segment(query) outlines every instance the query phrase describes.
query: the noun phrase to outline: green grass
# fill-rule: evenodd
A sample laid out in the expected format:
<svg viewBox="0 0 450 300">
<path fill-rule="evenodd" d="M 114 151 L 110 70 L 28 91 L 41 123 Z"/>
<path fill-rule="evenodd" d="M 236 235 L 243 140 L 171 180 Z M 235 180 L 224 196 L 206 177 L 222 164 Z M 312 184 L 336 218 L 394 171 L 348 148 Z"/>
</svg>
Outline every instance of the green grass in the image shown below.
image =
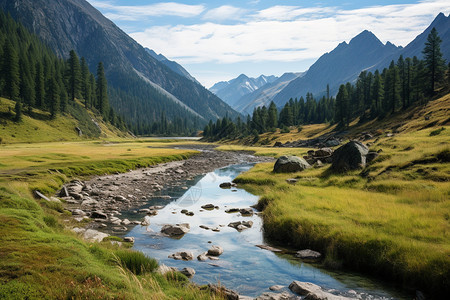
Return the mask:
<svg viewBox="0 0 450 300">
<path fill-rule="evenodd" d="M 393 280 L 407 287 L 419 288 L 437 297 L 450 293 L 450 176 L 449 151 L 450 134 L 448 126 L 439 124 L 440 135 L 429 134 L 437 127 L 422 128 L 421 121 L 411 120 L 412 125 L 404 124 L 406 129 L 392 137 L 381 136 L 370 148 L 374 150 L 382 149 L 380 157 L 363 170 L 337 175 L 331 174 L 326 168 L 310 169 L 292 174 L 276 174 L 272 172 L 273 163 L 258 164 L 254 168 L 238 177 L 235 181 L 251 192 L 261 196 L 259 206 L 263 209 L 264 231 L 271 240 L 284 244 L 289 244 L 298 249 L 311 248 L 325 253 L 325 266 L 336 268 L 347 268 L 372 274 Z M 306 155 L 307 149 L 254 148 L 257 154 L 264 155 L 268 152 L 276 153 L 276 156 L 288 154 Z M 221 146 L 222 150 L 253 148 L 234 146 Z M 285 180 L 293 177 L 299 179 L 295 185 L 289 184 Z M 438 103 L 430 103 L 429 106 L 440 107 Z"/>
<path fill-rule="evenodd" d="M 65 182 L 75 177 L 80 178 L 96 174 L 112 173 L 174 160 L 184 159 L 196 153 L 195 151 L 160 148 L 168 143 L 140 141 L 102 142 L 64 142 L 4 145 L 0 146 L 0 230 L 0 299 L 163 299 L 221 299 L 207 291 L 190 284 L 182 275 L 172 274 L 165 276 L 154 273 L 157 262 L 136 252 L 121 248 L 107 240 L 99 244 L 86 242 L 65 228 L 65 221 L 70 213 L 64 210 L 63 205 L 34 200 L 32 192 L 35 188 L 50 195 Z M 130 157 L 122 157 L 123 153 L 132 153 Z"/>
</svg>

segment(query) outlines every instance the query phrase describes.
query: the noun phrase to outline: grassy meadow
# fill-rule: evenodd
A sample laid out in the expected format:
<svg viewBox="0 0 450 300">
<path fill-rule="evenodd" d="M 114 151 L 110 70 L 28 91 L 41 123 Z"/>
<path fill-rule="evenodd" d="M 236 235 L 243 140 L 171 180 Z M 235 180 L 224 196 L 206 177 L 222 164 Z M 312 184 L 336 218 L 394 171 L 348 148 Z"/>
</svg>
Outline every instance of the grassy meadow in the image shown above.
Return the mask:
<svg viewBox="0 0 450 300">
<path fill-rule="evenodd" d="M 397 133 L 387 138 L 385 129 L 372 140 L 371 150 L 382 150 L 379 157 L 363 170 L 355 171 L 344 174 L 331 174 L 326 167 L 310 169 L 292 174 L 273 174 L 273 163 L 264 163 L 239 176 L 236 181 L 251 192 L 261 196 L 259 204 L 263 211 L 265 234 L 273 241 L 299 249 L 309 248 L 320 251 L 325 254 L 324 266 L 332 268 L 347 268 L 372 274 L 398 282 L 406 287 L 420 288 L 435 296 L 448 294 L 450 286 L 450 126 L 444 124 L 448 122 L 450 96 L 431 102 L 420 111 L 410 111 L 402 124 L 402 115 L 397 120 Z M 307 149 L 255 147 L 255 152 L 260 155 L 306 155 Z M 222 150 L 251 150 L 253 148 L 235 145 L 222 145 Z M 298 178 L 297 184 L 289 184 L 285 181 L 290 178 Z M 355 131 L 363 132 L 367 127 L 349 129 Z M 433 116 L 428 120 L 423 118 L 427 114 Z"/>
<path fill-rule="evenodd" d="M 130 169 L 186 158 L 193 155 L 195 151 L 170 149 L 166 148 L 168 142 L 149 139 L 144 140 L 88 141 L 16 144 L 0 144 L 0 298 L 5 299 L 182 299 L 208 299 L 221 298 L 190 284 L 186 277 L 178 273 L 170 273 L 164 276 L 154 272 L 157 263 L 143 255 L 112 244 L 108 240 L 101 243 L 91 243 L 81 240 L 74 234 L 64 227 L 64 220 L 70 214 L 62 205 L 34 199 L 31 192 L 36 189 L 50 195 L 66 181 L 76 177 L 81 178 L 92 175 L 126 171 Z"/>
</svg>

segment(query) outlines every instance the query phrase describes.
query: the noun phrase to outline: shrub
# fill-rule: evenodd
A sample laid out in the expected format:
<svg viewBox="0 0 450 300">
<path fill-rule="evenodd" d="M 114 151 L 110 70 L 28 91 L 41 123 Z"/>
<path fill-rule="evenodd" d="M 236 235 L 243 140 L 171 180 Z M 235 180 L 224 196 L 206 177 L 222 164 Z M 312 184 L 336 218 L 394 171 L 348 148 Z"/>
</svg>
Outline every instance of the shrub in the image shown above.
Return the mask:
<svg viewBox="0 0 450 300">
<path fill-rule="evenodd" d="M 155 259 L 147 257 L 146 255 L 141 252 L 137 251 L 125 250 L 119 250 L 115 252 L 115 253 L 119 260 L 122 266 L 125 267 L 133 273 L 137 275 L 143 274 L 149 272 L 156 270 L 158 266 L 158 262 Z"/>
<path fill-rule="evenodd" d="M 445 129 L 443 126 L 442 128 L 431 131 L 429 135 L 431 136 L 435 136 L 440 134 L 444 129 L 445 131 Z"/>
</svg>

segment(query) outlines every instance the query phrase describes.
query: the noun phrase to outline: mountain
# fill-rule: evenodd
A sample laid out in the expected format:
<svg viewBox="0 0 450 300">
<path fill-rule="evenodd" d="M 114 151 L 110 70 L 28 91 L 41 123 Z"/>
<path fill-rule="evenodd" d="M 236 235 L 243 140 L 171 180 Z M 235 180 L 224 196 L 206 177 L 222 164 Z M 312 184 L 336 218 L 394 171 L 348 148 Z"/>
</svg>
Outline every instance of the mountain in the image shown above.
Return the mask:
<svg viewBox="0 0 450 300">
<path fill-rule="evenodd" d="M 237 78 L 224 82 L 219 82 L 214 85 L 209 90 L 215 94 L 232 107 L 234 107 L 242 96 L 253 92 L 264 85 L 271 82 L 275 81 L 278 77 L 272 75 L 268 76 L 262 75 L 256 78 L 250 78 L 244 74 L 240 74 Z"/>
<path fill-rule="evenodd" d="M 377 70 L 375 69 L 381 70 L 389 65 L 392 60 L 396 61 L 402 54 L 404 58 L 417 56 L 421 60 L 423 57 L 422 50 L 424 49 L 426 40 L 432 29 L 434 27 L 437 31 L 442 41 L 441 46 L 441 51 L 448 64 L 450 61 L 450 15 L 446 17 L 443 13 L 440 13 L 427 28 L 405 47 L 399 51 L 400 52 L 389 56 L 380 61 L 380 62 L 370 69 L 372 71 Z"/>
<path fill-rule="evenodd" d="M 155 53 L 154 51 L 148 48 L 144 49 L 154 58 L 168 67 L 173 71 L 191 80 L 196 83 L 200 84 L 186 69 L 176 62 L 171 60 L 167 59 L 164 55 Z"/>
<path fill-rule="evenodd" d="M 254 108 L 262 106 L 268 106 L 277 94 L 293 80 L 304 75 L 304 73 L 284 73 L 283 75 L 274 81 L 266 84 L 249 94 L 242 96 L 237 102 L 233 108 L 239 112 L 245 115 L 253 113 Z"/>
<path fill-rule="evenodd" d="M 192 126 L 196 123 L 198 127 L 210 120 L 227 115 L 231 117 L 237 116 L 236 112 L 228 105 L 201 85 L 173 71 L 163 63 L 154 58 L 140 45 L 88 3 L 84 0 L 0 0 L 0 8 L 7 12 L 16 20 L 22 23 L 31 31 L 35 33 L 60 57 L 65 58 L 72 48 L 88 62 L 91 71 L 95 71 L 96 65 L 99 61 L 103 62 L 109 86 L 110 102 L 117 112 L 123 116 L 125 120 L 142 128 L 151 126 L 153 121 L 175 120 L 184 120 Z"/>
<path fill-rule="evenodd" d="M 365 30 L 353 38 L 348 44 L 345 42 L 340 43 L 334 50 L 321 56 L 309 69 L 304 76 L 298 78 L 292 81 L 279 93 L 274 97 L 274 101 L 279 107 L 285 104 L 291 98 L 296 98 L 305 97 L 306 93 L 311 92 L 313 95 L 318 96 L 325 94 L 327 85 L 329 83 L 331 94 L 336 93 L 340 84 L 350 81 L 356 78 L 363 69 L 369 68 L 375 65 L 385 58 L 400 52 L 401 48 L 389 43 L 383 44 L 372 32 Z"/>
</svg>

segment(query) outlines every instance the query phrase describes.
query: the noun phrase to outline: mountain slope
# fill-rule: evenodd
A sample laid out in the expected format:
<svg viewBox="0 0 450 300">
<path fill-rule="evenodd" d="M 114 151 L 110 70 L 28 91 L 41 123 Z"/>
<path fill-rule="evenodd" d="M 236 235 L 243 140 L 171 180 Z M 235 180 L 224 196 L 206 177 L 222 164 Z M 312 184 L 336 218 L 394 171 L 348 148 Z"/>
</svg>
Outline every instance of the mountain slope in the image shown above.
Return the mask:
<svg viewBox="0 0 450 300">
<path fill-rule="evenodd" d="M 226 115 L 233 116 L 238 115 L 230 107 L 202 86 L 176 73 L 153 57 L 140 45 L 84 0 L 0 0 L 0 7 L 11 14 L 13 18 L 21 22 L 33 32 L 37 34 L 61 57 L 65 57 L 72 48 L 81 56 L 85 57 L 91 70 L 95 70 L 96 63 L 100 61 L 104 62 L 106 75 L 112 89 L 111 96 L 111 104 L 130 121 L 151 122 L 160 118 L 160 114 L 164 112 L 171 119 L 179 118 L 198 119 L 202 122 Z M 160 87 L 193 110 L 194 114 L 182 107 L 148 83 L 149 80 Z"/>
<path fill-rule="evenodd" d="M 305 95 L 310 92 L 317 96 L 325 93 L 327 84 L 329 84 L 332 94 L 336 92 L 339 84 L 347 82 L 357 77 L 362 70 L 373 66 L 384 58 L 399 52 L 401 49 L 388 42 L 384 46 L 381 42 L 374 34 L 369 31 L 365 30 L 351 40 L 348 44 L 345 42 L 340 43 L 334 50 L 321 56 L 309 69 L 305 75 L 292 81 L 279 93 L 274 97 L 274 101 L 278 106 L 282 106 L 291 98 L 298 98 Z"/>
<path fill-rule="evenodd" d="M 153 57 L 168 67 L 173 71 L 191 80 L 196 83 L 200 84 L 186 69 L 176 62 L 168 59 L 163 55 L 161 54 L 156 54 L 153 50 L 146 48 L 144 49 Z"/>
<path fill-rule="evenodd" d="M 303 73 L 285 73 L 275 81 L 266 84 L 249 94 L 245 95 L 239 99 L 233 108 L 244 115 L 253 113 L 254 108 L 262 106 L 268 106 L 275 96 L 285 87 L 293 80 L 305 74 Z"/>
<path fill-rule="evenodd" d="M 268 76 L 262 75 L 256 78 L 251 78 L 245 75 L 246 74 L 241 74 L 236 78 L 226 82 L 219 82 L 212 86 L 209 91 L 211 91 L 232 107 L 235 107 L 242 96 L 253 92 L 264 85 L 268 83 L 275 81 L 278 77 L 272 75 Z"/>
</svg>

